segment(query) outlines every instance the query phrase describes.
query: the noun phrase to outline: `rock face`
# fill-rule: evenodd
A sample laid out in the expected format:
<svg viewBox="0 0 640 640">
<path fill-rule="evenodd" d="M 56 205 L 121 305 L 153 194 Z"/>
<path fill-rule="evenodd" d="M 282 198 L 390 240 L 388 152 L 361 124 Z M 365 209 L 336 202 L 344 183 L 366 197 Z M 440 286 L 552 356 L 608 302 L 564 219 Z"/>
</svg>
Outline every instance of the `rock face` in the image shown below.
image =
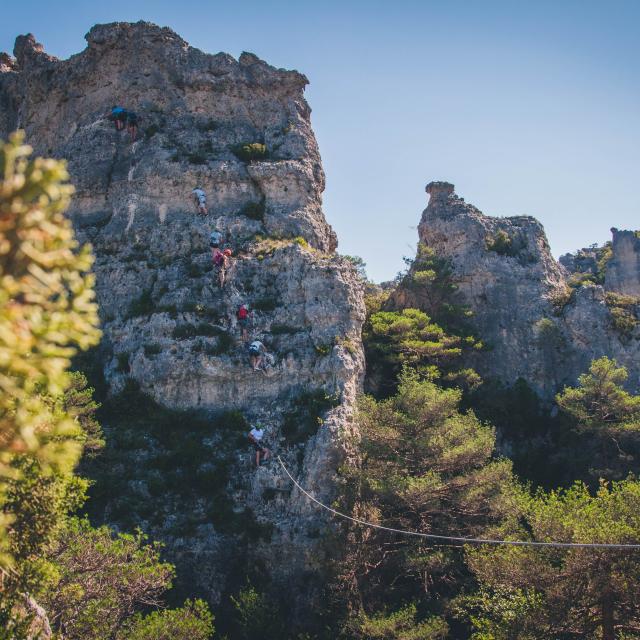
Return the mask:
<svg viewBox="0 0 640 640">
<path fill-rule="evenodd" d="M 633 232 L 614 232 L 613 253 L 606 267 L 605 287 L 586 280 L 582 286 L 568 287 L 569 272 L 552 257 L 542 224 L 528 216 L 497 218 L 487 216 L 455 194 L 453 184 L 433 181 L 426 188 L 430 198 L 418 228 L 421 242 L 449 261 L 461 300 L 472 309 L 476 333 L 489 347 L 476 355 L 471 363 L 485 377 L 495 378 L 510 385 L 518 378 L 524 378 L 547 400 L 564 384 L 573 383 L 594 358 L 607 354 L 629 369 L 629 387 L 640 391 L 640 336 L 637 301 L 618 298 L 605 291 L 638 295 L 638 239 Z M 575 257 L 565 257 L 563 261 L 570 269 L 595 275 L 601 249 Z M 425 306 L 420 293 L 400 287 L 391 300 L 396 307 Z"/>
<path fill-rule="evenodd" d="M 275 69 L 248 52 L 237 60 L 226 54 L 209 55 L 191 47 L 171 30 L 146 23 L 96 25 L 86 36 L 88 48 L 65 61 L 50 57 L 31 35 L 18 37 L 13 56 L 0 56 L 0 136 L 21 127 L 38 154 L 67 158 L 76 193 L 70 212 L 81 240 L 92 242 L 96 255 L 95 272 L 104 333 L 100 362 L 113 394 L 121 390 L 129 379 L 137 380 L 142 390 L 169 408 L 194 409 L 213 415 L 225 410 L 241 410 L 250 421 L 258 419 L 267 426 L 267 442 L 308 488 L 329 501 L 334 493 L 336 469 L 348 453 L 349 415 L 364 371 L 359 329 L 364 319 L 361 283 L 350 264 L 335 254 L 336 238 L 321 211 L 324 176 L 303 90 L 308 80 L 298 72 Z M 274 558 L 270 576 L 304 599 L 309 590 L 301 589 L 299 578 L 314 570 L 313 553 L 326 520 L 295 491 L 277 463 L 254 473 L 248 452 L 232 459 L 237 509 L 247 508 L 274 529 L 270 541 L 256 545 L 255 552 Z M 161 524 L 151 532 L 167 542 L 167 553 L 214 602 L 223 589 L 232 541 L 208 526 L 180 540 Z M 281 435 L 282 416 L 302 394 L 320 391 L 338 398 L 338 406 L 329 412 L 315 434 L 291 447 Z M 239 303 L 247 303 L 252 313 L 249 339 L 261 339 L 275 359 L 267 372 L 253 372 L 234 317 Z M 224 289 L 217 286 L 209 248 L 209 233 L 217 227 L 235 254 Z M 115 103 L 136 112 L 140 123 L 135 143 L 106 117 Z M 198 216 L 191 192 L 198 185 L 208 194 L 208 216 Z M 263 498 L 264 490 L 284 491 L 267 504 Z"/>
<path fill-rule="evenodd" d="M 621 231 L 612 227 L 612 256 L 606 265 L 605 280 L 605 289 L 630 296 L 640 297 L 640 235 L 634 231 Z"/>
</svg>

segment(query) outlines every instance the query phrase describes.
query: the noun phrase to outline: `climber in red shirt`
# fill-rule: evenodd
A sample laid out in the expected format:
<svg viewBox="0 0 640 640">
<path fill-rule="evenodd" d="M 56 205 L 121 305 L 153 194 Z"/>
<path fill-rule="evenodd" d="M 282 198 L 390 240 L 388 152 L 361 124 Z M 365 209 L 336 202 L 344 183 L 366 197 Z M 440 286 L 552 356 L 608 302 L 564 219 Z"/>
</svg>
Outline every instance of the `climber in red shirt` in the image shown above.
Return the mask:
<svg viewBox="0 0 640 640">
<path fill-rule="evenodd" d="M 242 340 L 247 340 L 248 334 L 247 330 L 249 319 L 249 312 L 245 304 L 241 304 L 237 311 L 236 315 L 238 324 L 241 330 L 241 336 Z"/>
</svg>

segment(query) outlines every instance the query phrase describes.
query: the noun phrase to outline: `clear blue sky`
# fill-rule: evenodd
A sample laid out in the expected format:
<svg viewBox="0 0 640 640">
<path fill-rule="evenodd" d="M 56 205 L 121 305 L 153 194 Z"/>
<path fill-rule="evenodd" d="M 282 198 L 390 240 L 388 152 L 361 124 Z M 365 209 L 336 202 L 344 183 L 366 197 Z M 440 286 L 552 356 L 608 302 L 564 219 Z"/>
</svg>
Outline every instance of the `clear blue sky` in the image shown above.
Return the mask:
<svg viewBox="0 0 640 640">
<path fill-rule="evenodd" d="M 12 50 L 15 35 L 31 31 L 50 53 L 63 58 L 84 48 L 84 34 L 97 22 L 148 20 L 174 29 L 189 43 L 208 52 L 226 51 L 237 57 L 243 50 L 252 51 L 275 66 L 299 69 L 311 79 L 307 95 L 327 177 L 324 211 L 339 236 L 341 252 L 363 256 L 373 280 L 391 279 L 402 266 L 402 256 L 414 254 L 417 221 L 426 203 L 425 184 L 435 178 L 455 182 L 457 193 L 490 215 L 533 214 L 544 223 L 555 255 L 610 238 L 609 227 L 640 229 L 640 0 L 403 1 L 279 2 L 246 0 L 242 2 L 141 0 L 125 3 L 19 1 L 4 3 L 0 25 L 0 50 Z"/>
</svg>

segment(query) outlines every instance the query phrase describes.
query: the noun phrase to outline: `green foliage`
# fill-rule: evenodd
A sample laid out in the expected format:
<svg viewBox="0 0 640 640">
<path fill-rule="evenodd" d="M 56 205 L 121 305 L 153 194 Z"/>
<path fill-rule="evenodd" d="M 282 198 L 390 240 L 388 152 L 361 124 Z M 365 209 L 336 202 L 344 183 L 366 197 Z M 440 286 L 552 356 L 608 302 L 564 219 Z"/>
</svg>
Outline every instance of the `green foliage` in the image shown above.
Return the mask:
<svg viewBox="0 0 640 640">
<path fill-rule="evenodd" d="M 130 356 L 129 352 L 121 352 L 116 355 L 117 365 L 117 371 L 121 373 L 128 374 L 130 370 L 130 365 L 129 360 Z"/>
<path fill-rule="evenodd" d="M 605 296 L 605 301 L 609 309 L 611 317 L 611 323 L 614 329 L 619 333 L 622 338 L 627 340 L 631 338 L 640 323 L 638 316 L 638 312 L 640 309 L 640 300 L 633 296 L 624 295 L 613 292 L 608 292 Z"/>
<path fill-rule="evenodd" d="M 493 251 L 503 256 L 514 257 L 518 252 L 511 237 L 503 230 L 499 230 L 491 237 L 487 238 L 486 243 L 487 250 Z"/>
<path fill-rule="evenodd" d="M 353 515 L 363 519 L 399 529 L 462 536 L 480 535 L 489 525 L 497 523 L 511 507 L 511 496 L 515 491 L 509 461 L 492 459 L 495 442 L 494 430 L 478 420 L 473 412 L 460 412 L 461 391 L 454 389 L 443 389 L 407 370 L 401 377 L 397 395 L 381 402 L 369 397 L 362 398 L 358 406 L 357 423 L 361 438 L 361 468 L 345 468 L 347 488 L 343 499 Z M 423 618 L 426 611 L 437 614 L 443 605 L 461 587 L 462 561 L 458 549 L 434 547 L 424 540 L 373 530 L 356 529 L 351 531 L 349 548 L 339 561 L 341 575 L 350 577 L 341 587 L 352 594 L 349 599 L 365 603 L 365 609 L 397 608 L 418 597 Z"/>
<path fill-rule="evenodd" d="M 368 388 L 377 395 L 384 397 L 394 392 L 399 374 L 404 365 L 414 368 L 427 377 L 440 377 L 448 384 L 456 384 L 472 389 L 482 381 L 473 369 L 461 368 L 463 356 L 474 350 L 484 347 L 473 336 L 467 320 L 472 314 L 467 307 L 457 302 L 457 290 L 450 261 L 437 255 L 433 249 L 420 243 L 415 260 L 407 260 L 409 270 L 398 285 L 404 294 L 403 309 L 394 310 L 395 298 L 382 291 L 366 298 L 368 319 L 362 331 L 368 372 Z"/>
<path fill-rule="evenodd" d="M 258 202 L 250 202 L 245 205 L 240 211 L 240 215 L 243 215 L 250 219 L 259 221 L 263 221 L 266 209 L 266 202 L 264 197 Z"/>
<path fill-rule="evenodd" d="M 390 614 L 377 614 L 373 616 L 362 615 L 355 622 L 353 631 L 354 638 L 360 638 L 368 640 L 443 640 L 448 637 L 449 628 L 446 622 L 438 617 L 431 617 L 426 620 L 417 620 L 417 606 L 410 605 Z"/>
<path fill-rule="evenodd" d="M 84 504 L 89 483 L 68 470 L 58 470 L 46 473 L 38 462 L 26 455 L 14 457 L 13 466 L 20 471 L 9 483 L 6 506 L 16 515 L 10 529 L 11 553 L 15 564 L 9 580 L 4 581 L 3 596 L 0 600 L 0 626 L 14 634 L 35 624 L 40 628 L 44 624 L 39 613 L 34 621 L 32 612 L 42 607 L 56 634 L 64 630 L 64 637 L 70 640 L 102 640 L 106 634 L 112 637 L 138 608 L 161 605 L 160 594 L 170 586 L 173 567 L 159 561 L 159 546 L 147 544 L 142 534 L 116 536 L 106 527 L 95 529 L 85 520 L 69 517 Z M 94 417 L 97 409 L 82 373 L 73 373 L 64 396 L 43 396 L 54 415 L 62 411 L 76 422 L 81 430 L 76 440 L 93 459 L 104 444 L 100 428 Z"/>
<path fill-rule="evenodd" d="M 275 323 L 270 326 L 270 332 L 272 335 L 293 334 L 297 333 L 301 330 L 290 325 Z"/>
<path fill-rule="evenodd" d="M 236 145 L 232 147 L 232 151 L 241 161 L 248 162 L 255 160 L 265 160 L 268 156 L 267 148 L 265 144 L 257 142 L 252 143 L 247 143 Z"/>
<path fill-rule="evenodd" d="M 162 130 L 160 125 L 156 123 L 152 123 L 151 125 L 145 128 L 144 133 L 144 138 L 147 140 L 151 139 L 152 137 Z"/>
<path fill-rule="evenodd" d="M 608 240 L 599 251 L 599 254 L 597 260 L 597 264 L 596 281 L 600 284 L 604 284 L 607 264 L 613 256 L 613 249 L 612 242 Z"/>
<path fill-rule="evenodd" d="M 162 346 L 158 343 L 150 343 L 144 345 L 144 350 L 145 356 L 149 358 L 159 354 L 162 352 Z"/>
<path fill-rule="evenodd" d="M 557 360 L 566 344 L 558 323 L 549 318 L 541 318 L 535 323 L 534 327 L 538 344 L 552 367 L 555 368 L 557 364 Z"/>
<path fill-rule="evenodd" d="M 335 340 L 335 344 L 341 347 L 353 356 L 356 356 L 358 352 L 358 346 L 348 337 L 336 336 Z"/>
<path fill-rule="evenodd" d="M 593 431 L 612 429 L 619 430 L 633 427 L 636 422 L 640 421 L 640 396 L 633 396 L 621 387 L 629 375 L 624 367 L 618 367 L 616 361 L 603 357 L 592 362 L 588 373 L 580 376 L 578 380 L 579 386 L 575 388 L 566 387 L 561 394 L 556 395 L 556 400 L 561 409 L 572 415 L 578 421 L 578 428 Z"/>
<path fill-rule="evenodd" d="M 219 422 L 227 429 L 244 434 L 248 433 L 250 429 L 250 426 L 243 413 L 236 410 L 231 410 L 222 413 L 219 418 Z"/>
<path fill-rule="evenodd" d="M 187 267 L 187 274 L 192 278 L 200 278 L 203 274 L 203 270 L 198 262 L 190 262 Z"/>
<path fill-rule="evenodd" d="M 527 238 L 522 232 L 516 231 L 510 235 L 504 230 L 500 229 L 491 236 L 486 239 L 486 249 L 504 257 L 508 257 L 515 258 L 523 265 L 529 264 L 536 261 L 535 256 L 527 249 Z"/>
<path fill-rule="evenodd" d="M 363 334 L 368 364 L 371 369 L 383 371 L 387 383 L 380 389 L 383 393 L 393 391 L 396 379 L 403 367 L 410 367 L 422 375 L 430 379 L 436 379 L 442 374 L 446 380 L 460 383 L 472 388 L 481 382 L 475 371 L 459 369 L 463 348 L 471 344 L 461 337 L 449 335 L 425 313 L 417 309 L 404 309 L 400 311 L 379 311 L 370 316 L 363 330 Z M 481 346 L 472 340 L 472 346 Z"/>
<path fill-rule="evenodd" d="M 622 307 L 610 307 L 611 323 L 614 329 L 623 337 L 627 339 L 631 338 L 635 330 L 639 326 L 639 321 L 636 315 L 631 311 Z"/>
<path fill-rule="evenodd" d="M 572 430 L 572 421 L 563 414 L 556 415 L 523 378 L 519 378 L 513 385 L 506 386 L 491 378 L 464 398 L 465 406 L 471 407 L 480 419 L 495 426 L 514 465 L 514 471 L 518 476 L 535 484 L 551 488 L 561 484 L 571 483 L 577 477 L 585 476 L 585 465 L 591 463 L 591 457 L 583 443 L 578 442 Z"/>
<path fill-rule="evenodd" d="M 130 304 L 127 317 L 130 318 L 149 315 L 155 311 L 155 308 L 152 296 L 152 289 L 145 289 L 138 298 L 133 300 Z"/>
<path fill-rule="evenodd" d="M 640 621 L 640 559 L 636 553 L 625 553 L 617 550 L 572 548 L 536 549 L 528 547 L 486 547 L 467 550 L 468 563 L 483 589 L 471 603 L 473 625 L 479 633 L 475 638 L 554 638 L 558 629 L 563 629 L 573 637 L 614 638 L 624 628 L 636 627 Z M 531 497 L 522 494 L 518 507 L 493 535 L 541 541 L 558 540 L 567 542 L 637 544 L 640 539 L 640 483 L 631 479 L 609 485 L 603 482 L 593 496 L 585 485 L 578 483 L 569 489 L 545 493 L 541 491 Z"/>
<path fill-rule="evenodd" d="M 214 350 L 215 348 L 215 353 L 211 353 L 211 355 L 221 355 L 229 353 L 235 346 L 235 342 L 233 336 L 227 332 L 219 333 Z"/>
<path fill-rule="evenodd" d="M 203 165 L 207 163 L 207 157 L 202 151 L 197 151 L 186 154 L 186 158 L 190 164 L 199 165 Z"/>
<path fill-rule="evenodd" d="M 94 302 L 93 277 L 89 272 L 92 262 L 89 246 L 78 247 L 70 221 L 64 215 L 73 189 L 67 182 L 68 176 L 64 162 L 39 158 L 29 161 L 30 147 L 22 146 L 23 133 L 15 133 L 6 144 L 0 144 L 0 566 L 7 567 L 12 559 L 3 553 L 7 543 L 7 527 L 15 515 L 6 503 L 7 482 L 20 474 L 13 463 L 16 455 L 25 455 L 46 472 L 70 470 L 77 460 L 80 452 L 78 423 L 70 416 L 53 408 L 46 400 L 46 395 L 59 396 L 69 387 L 70 381 L 67 371 L 78 348 L 85 350 L 99 341 L 97 308 Z"/>
<path fill-rule="evenodd" d="M 193 338 L 199 336 L 221 336 L 227 334 L 224 330 L 214 325 L 206 323 L 200 323 L 196 325 L 187 323 L 175 326 L 172 332 L 172 337 L 177 340 Z"/>
<path fill-rule="evenodd" d="M 332 350 L 332 346 L 328 344 L 320 344 L 314 346 L 314 349 L 317 354 L 324 357 L 330 354 Z"/>
<path fill-rule="evenodd" d="M 617 366 L 616 361 L 603 357 L 592 362 L 589 372 L 580 376 L 577 388 L 568 387 L 555 397 L 560 409 L 573 419 L 575 427 L 581 440 L 579 450 L 584 452 L 590 460 L 589 473 L 592 481 L 599 478 L 618 479 L 624 478 L 630 471 L 640 472 L 640 396 L 631 395 L 622 387 L 627 377 L 626 369 Z"/>
<path fill-rule="evenodd" d="M 360 256 L 344 255 L 341 257 L 346 260 L 352 264 L 358 275 L 363 281 L 368 281 L 368 277 L 366 271 L 366 263 Z"/>
<path fill-rule="evenodd" d="M 109 425 L 106 452 L 89 466 L 90 475 L 95 482 L 90 491 L 90 498 L 87 508 L 90 516 L 97 519 L 104 518 L 106 512 L 110 521 L 125 529 L 133 529 L 142 519 L 160 526 L 170 514 L 174 517 L 174 534 L 189 537 L 199 524 L 212 523 L 218 532 L 233 532 L 239 544 L 251 536 L 269 535 L 266 529 L 260 527 L 250 513 L 234 513 L 228 487 L 233 463 L 243 449 L 249 457 L 247 434 L 249 427 L 242 415 L 234 412 L 211 416 L 195 411 L 175 411 L 162 406 L 141 391 L 134 381 L 129 380 L 122 393 L 105 401 L 102 411 L 102 420 Z M 146 486 L 153 498 L 142 498 L 135 486 Z"/>
<path fill-rule="evenodd" d="M 568 282 L 568 286 L 575 289 L 584 286 L 593 286 L 596 282 L 596 277 L 593 273 L 587 272 L 576 272 L 571 275 Z"/>
<path fill-rule="evenodd" d="M 458 618 L 466 621 L 474 630 L 470 640 L 536 640 L 539 636 L 539 620 L 543 614 L 544 598 L 533 590 L 505 587 L 490 588 L 483 586 L 472 595 L 458 598 L 454 610 Z"/>
<path fill-rule="evenodd" d="M 54 403 L 57 411 L 65 413 L 76 421 L 82 430 L 77 439 L 82 445 L 84 457 L 94 457 L 105 445 L 102 429 L 95 416 L 100 406 L 93 398 L 94 389 L 88 386 L 87 378 L 80 372 L 74 371 L 69 373 L 69 386 L 65 391 L 64 395 L 50 398 L 50 402 Z"/>
<path fill-rule="evenodd" d="M 206 604 L 201 600 L 191 601 L 187 600 L 182 608 L 171 610 L 160 610 L 144 616 L 139 613 L 126 625 L 126 629 L 117 635 L 116 640 L 207 640 L 213 635 L 213 617 Z"/>
<path fill-rule="evenodd" d="M 134 612 L 136 607 L 141 605 L 160 606 L 160 594 L 170 586 L 174 571 L 172 566 L 159 560 L 159 545 L 149 545 L 142 533 L 113 535 L 107 527 L 92 528 L 86 520 L 71 519 L 64 532 L 50 551 L 51 558 L 61 569 L 54 581 L 52 587 L 43 598 L 43 606 L 55 615 L 56 622 L 65 632 L 65 637 L 74 640 L 98 639 L 114 634 Z"/>
<path fill-rule="evenodd" d="M 310 437 L 315 434 L 323 422 L 323 417 L 326 412 L 338 404 L 338 398 L 320 389 L 305 391 L 295 398 L 292 404 L 292 409 L 284 414 L 283 421 L 282 434 L 290 445 L 306 441 Z"/>
<path fill-rule="evenodd" d="M 470 316 L 469 308 L 456 302 L 458 287 L 453 278 L 453 270 L 450 260 L 437 255 L 433 249 L 423 244 L 419 244 L 415 260 L 405 260 L 409 267 L 408 273 L 401 279 L 401 287 L 409 291 L 417 302 L 415 306 L 426 313 L 437 323 L 450 333 L 469 334 L 464 320 Z"/>
<path fill-rule="evenodd" d="M 207 118 L 209 119 L 202 120 L 197 123 L 197 128 L 201 131 L 205 132 L 214 131 L 218 129 L 220 125 L 212 118 Z"/>
<path fill-rule="evenodd" d="M 249 583 L 240 590 L 236 596 L 232 596 L 231 600 L 234 611 L 235 625 L 235 631 L 234 636 L 241 640 L 265 640 L 272 638 L 283 637 L 283 626 L 277 615 L 277 611 L 265 594 L 259 591 Z"/>
<path fill-rule="evenodd" d="M 574 299 L 574 295 L 575 289 L 567 285 L 555 289 L 549 297 L 549 299 L 553 307 L 555 314 L 560 315 L 563 311 Z"/>
</svg>

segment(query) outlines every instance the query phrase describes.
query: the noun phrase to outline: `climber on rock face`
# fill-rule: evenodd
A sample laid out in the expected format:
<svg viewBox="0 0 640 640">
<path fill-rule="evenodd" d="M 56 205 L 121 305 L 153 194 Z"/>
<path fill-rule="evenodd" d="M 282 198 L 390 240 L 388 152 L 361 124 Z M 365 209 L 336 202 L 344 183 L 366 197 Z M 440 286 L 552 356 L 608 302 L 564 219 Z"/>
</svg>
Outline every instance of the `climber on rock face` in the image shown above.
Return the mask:
<svg viewBox="0 0 640 640">
<path fill-rule="evenodd" d="M 241 339 L 246 341 L 247 337 L 247 330 L 249 319 L 249 312 L 245 304 L 241 304 L 237 310 L 236 315 L 237 321 L 241 331 Z"/>
<path fill-rule="evenodd" d="M 264 430 L 259 424 L 255 427 L 253 427 L 248 435 L 249 440 L 253 446 L 256 452 L 256 466 L 260 467 L 261 459 L 265 462 L 270 458 L 270 450 L 262 445 L 261 442 L 264 435 Z"/>
<path fill-rule="evenodd" d="M 249 348 L 250 362 L 255 372 L 259 370 L 263 363 L 264 354 L 266 354 L 266 347 L 260 340 L 255 340 L 250 344 Z"/>
<path fill-rule="evenodd" d="M 210 233 L 210 246 L 212 249 L 216 249 L 220 250 L 220 247 L 223 243 L 223 233 L 217 230 L 215 230 Z"/>
<path fill-rule="evenodd" d="M 126 120 L 127 130 L 133 143 L 136 139 L 138 122 L 138 118 L 137 114 L 131 111 L 127 111 L 127 115 Z"/>
<path fill-rule="evenodd" d="M 230 264 L 230 258 L 232 254 L 231 249 L 226 249 L 223 251 L 216 251 L 214 248 L 213 253 L 213 258 L 214 268 L 217 270 L 219 286 L 223 288 L 225 284 L 226 274 Z"/>
<path fill-rule="evenodd" d="M 199 186 L 198 186 L 192 190 L 198 213 L 205 215 L 207 214 L 206 199 L 206 195 L 203 189 Z"/>
<path fill-rule="evenodd" d="M 122 107 L 114 105 L 111 110 L 110 118 L 114 123 L 117 131 L 122 131 L 125 127 L 127 119 L 127 111 Z"/>
</svg>

